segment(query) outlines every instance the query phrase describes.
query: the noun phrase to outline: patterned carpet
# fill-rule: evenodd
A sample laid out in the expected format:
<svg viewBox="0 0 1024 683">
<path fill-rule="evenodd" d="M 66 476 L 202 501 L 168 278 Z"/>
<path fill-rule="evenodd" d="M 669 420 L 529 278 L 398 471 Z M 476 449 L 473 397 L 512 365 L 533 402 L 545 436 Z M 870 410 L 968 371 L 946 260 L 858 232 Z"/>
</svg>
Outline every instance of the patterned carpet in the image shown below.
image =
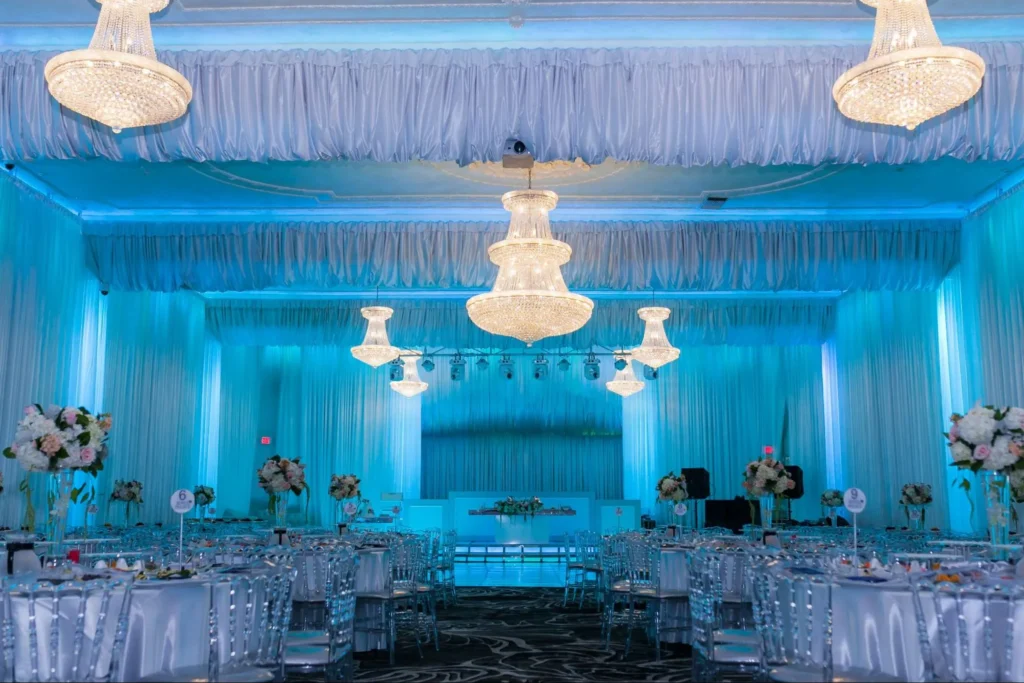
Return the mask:
<svg viewBox="0 0 1024 683">
<path fill-rule="evenodd" d="M 580 610 L 574 607 L 562 608 L 562 590 L 513 588 L 461 588 L 459 603 L 439 611 L 441 649 L 424 648 L 424 658 L 419 660 L 410 634 L 400 640 L 396 667 L 389 667 L 385 652 L 360 653 L 357 657 L 357 680 L 403 683 L 464 683 L 488 681 L 524 682 L 529 681 L 688 681 L 691 671 L 688 645 L 663 645 L 661 663 L 654 663 L 654 652 L 639 629 L 635 632 L 632 650 L 627 660 L 621 660 L 625 635 L 625 628 L 616 629 L 610 651 L 604 650 L 600 637 L 599 615 L 592 605 Z"/>
</svg>

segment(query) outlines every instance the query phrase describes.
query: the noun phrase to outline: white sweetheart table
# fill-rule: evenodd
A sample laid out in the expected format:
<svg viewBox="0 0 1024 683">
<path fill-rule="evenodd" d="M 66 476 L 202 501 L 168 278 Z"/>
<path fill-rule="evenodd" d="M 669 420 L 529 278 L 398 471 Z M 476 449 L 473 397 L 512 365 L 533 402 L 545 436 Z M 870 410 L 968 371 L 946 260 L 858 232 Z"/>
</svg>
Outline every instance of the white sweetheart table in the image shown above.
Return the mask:
<svg viewBox="0 0 1024 683">
<path fill-rule="evenodd" d="M 572 510 L 551 509 L 547 510 L 543 509 L 533 514 L 521 515 L 507 515 L 494 510 L 474 510 L 469 512 L 470 515 L 494 516 L 495 520 L 495 543 L 505 545 L 532 545 L 549 543 L 551 538 L 550 521 L 552 517 L 574 516 L 576 512 Z"/>
</svg>

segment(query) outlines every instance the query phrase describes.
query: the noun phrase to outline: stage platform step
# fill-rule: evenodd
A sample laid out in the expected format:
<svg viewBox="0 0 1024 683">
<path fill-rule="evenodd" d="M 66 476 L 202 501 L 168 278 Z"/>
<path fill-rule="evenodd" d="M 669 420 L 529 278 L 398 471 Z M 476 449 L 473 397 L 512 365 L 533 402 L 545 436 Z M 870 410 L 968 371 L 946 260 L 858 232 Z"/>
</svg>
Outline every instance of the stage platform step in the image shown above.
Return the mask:
<svg viewBox="0 0 1024 683">
<path fill-rule="evenodd" d="M 482 541 L 461 541 L 456 543 L 455 554 L 455 562 L 475 562 L 541 562 L 560 563 L 565 561 L 567 548 L 562 544 L 554 542 L 545 544 L 504 544 Z"/>
</svg>

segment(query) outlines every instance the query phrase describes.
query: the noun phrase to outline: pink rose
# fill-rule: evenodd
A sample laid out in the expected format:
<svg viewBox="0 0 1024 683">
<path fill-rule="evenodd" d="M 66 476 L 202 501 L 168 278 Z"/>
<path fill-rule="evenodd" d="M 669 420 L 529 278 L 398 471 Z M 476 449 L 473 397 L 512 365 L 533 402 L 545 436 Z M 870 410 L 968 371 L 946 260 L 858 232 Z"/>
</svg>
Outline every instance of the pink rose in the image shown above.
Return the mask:
<svg viewBox="0 0 1024 683">
<path fill-rule="evenodd" d="M 951 442 L 956 441 L 959 437 L 959 429 L 958 424 L 954 423 L 950 429 L 949 434 L 949 438 Z"/>
<path fill-rule="evenodd" d="M 991 448 L 987 445 L 983 444 L 976 447 L 974 453 L 974 459 L 979 460 L 985 460 L 989 458 L 991 454 Z"/>
<path fill-rule="evenodd" d="M 72 408 L 67 408 L 63 413 L 63 417 L 66 423 L 73 426 L 76 422 L 78 415 L 78 411 Z"/>
<path fill-rule="evenodd" d="M 1022 456 L 1022 448 L 1015 442 L 1011 442 L 1008 448 L 1009 452 L 1016 457 L 1019 458 Z"/>
<path fill-rule="evenodd" d="M 37 415 L 39 410 L 33 405 L 29 405 L 24 408 L 24 414 L 27 416 Z"/>
<path fill-rule="evenodd" d="M 747 481 L 744 481 L 742 485 L 745 489 L 749 491 L 752 487 L 751 482 Z"/>
<path fill-rule="evenodd" d="M 112 426 L 112 418 L 108 415 L 104 415 L 98 422 L 100 428 L 105 431 L 109 431 Z"/>
<path fill-rule="evenodd" d="M 92 464 L 96 460 L 96 455 L 94 449 L 90 447 L 84 447 L 80 452 L 80 458 L 82 462 L 86 465 Z"/>
<path fill-rule="evenodd" d="M 797 486 L 796 485 L 794 480 L 791 479 L 787 481 L 787 489 L 793 489 Z"/>
<path fill-rule="evenodd" d="M 40 446 L 40 450 L 47 455 L 53 455 L 61 449 L 62 445 L 61 440 L 56 435 L 50 434 L 43 437 Z"/>
</svg>

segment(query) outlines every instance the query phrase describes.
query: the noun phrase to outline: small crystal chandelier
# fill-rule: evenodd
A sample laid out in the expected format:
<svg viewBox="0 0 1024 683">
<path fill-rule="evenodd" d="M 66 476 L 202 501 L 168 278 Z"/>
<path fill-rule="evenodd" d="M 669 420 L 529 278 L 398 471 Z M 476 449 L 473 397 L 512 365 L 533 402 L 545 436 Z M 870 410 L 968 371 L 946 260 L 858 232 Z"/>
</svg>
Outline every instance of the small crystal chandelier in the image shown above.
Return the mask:
<svg viewBox="0 0 1024 683">
<path fill-rule="evenodd" d="M 667 338 L 663 322 L 670 316 L 670 309 L 662 307 L 644 307 L 637 311 L 638 316 L 646 322 L 644 334 L 641 345 L 633 349 L 632 354 L 633 358 L 653 369 L 658 368 L 677 359 L 680 354 L 679 349 L 673 347 Z"/>
<path fill-rule="evenodd" d="M 937 35 L 925 0 L 860 0 L 865 4 L 877 9 L 874 37 L 868 60 L 845 72 L 833 86 L 833 95 L 842 114 L 857 121 L 904 127 L 911 131 L 922 123 L 959 106 L 971 99 L 980 89 L 985 72 L 985 63 L 979 55 L 966 49 L 943 46 Z"/>
<path fill-rule="evenodd" d="M 422 354 L 418 351 L 408 350 L 403 352 L 402 360 L 404 365 L 404 372 L 403 379 L 399 381 L 391 381 L 390 385 L 393 390 L 408 398 L 412 398 L 423 392 L 428 388 L 428 384 L 422 381 L 418 375 L 417 364 L 418 359 Z"/>
<path fill-rule="evenodd" d="M 490 260 L 500 268 L 493 291 L 472 297 L 467 303 L 468 315 L 478 327 L 490 333 L 517 338 L 529 345 L 543 338 L 567 334 L 578 330 L 590 319 L 594 305 L 590 299 L 568 291 L 559 268 L 570 260 L 572 249 L 567 243 L 553 239 L 550 228 L 549 212 L 555 208 L 558 198 L 554 192 L 530 189 L 508 192 L 501 198 L 505 209 L 511 212 L 510 226 L 506 239 L 489 246 L 488 253 Z"/>
<path fill-rule="evenodd" d="M 192 88 L 184 76 L 157 60 L 152 35 L 149 15 L 165 8 L 170 0 L 96 0 L 102 4 L 98 22 L 88 49 L 65 52 L 48 61 L 44 73 L 52 96 L 64 107 L 109 126 L 118 134 L 122 129 L 164 123 L 183 116 L 192 98 Z"/>
<path fill-rule="evenodd" d="M 645 384 L 635 376 L 633 369 L 631 354 L 629 351 L 624 351 L 620 350 L 615 352 L 615 357 L 618 362 L 620 360 L 625 362 L 625 367 L 621 370 L 617 370 L 614 378 L 606 383 L 606 388 L 610 391 L 624 397 L 630 396 L 640 391 L 644 388 Z"/>
<path fill-rule="evenodd" d="M 350 348 L 352 355 L 357 359 L 375 368 L 391 361 L 399 357 L 401 351 L 396 347 L 391 345 L 387 333 L 385 322 L 392 317 L 393 309 L 383 306 L 373 306 L 361 308 L 361 315 L 368 321 L 366 333 L 361 345 Z"/>
</svg>

